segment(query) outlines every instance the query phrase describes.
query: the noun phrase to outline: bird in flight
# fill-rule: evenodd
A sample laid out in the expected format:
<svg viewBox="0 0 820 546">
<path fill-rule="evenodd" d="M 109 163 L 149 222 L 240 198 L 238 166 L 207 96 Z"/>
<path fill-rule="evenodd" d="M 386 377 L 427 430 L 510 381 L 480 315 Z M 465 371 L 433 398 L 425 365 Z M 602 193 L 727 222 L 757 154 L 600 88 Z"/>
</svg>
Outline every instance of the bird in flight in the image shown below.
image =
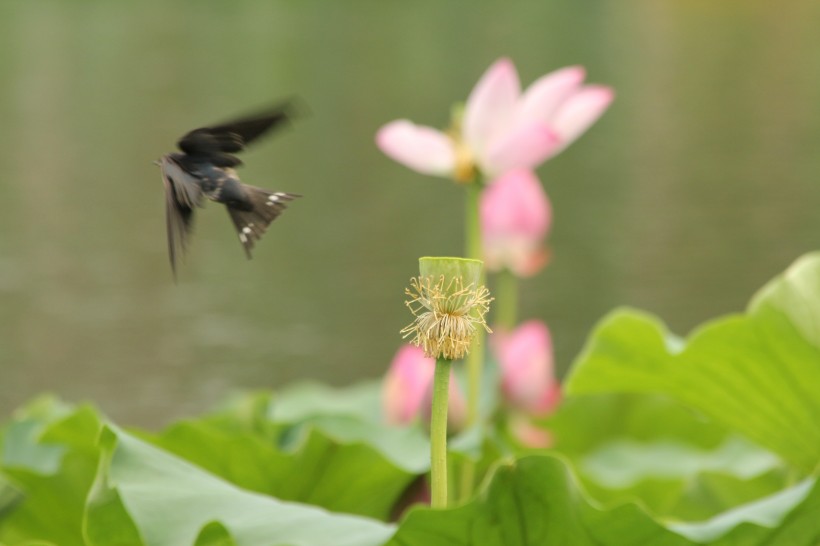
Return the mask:
<svg viewBox="0 0 820 546">
<path fill-rule="evenodd" d="M 263 112 L 217 125 L 195 129 L 184 135 L 176 144 L 181 151 L 166 154 L 157 163 L 161 168 L 166 200 L 166 221 L 169 258 L 173 274 L 176 279 L 178 258 L 185 253 L 192 228 L 195 207 L 203 207 L 203 197 L 225 205 L 249 260 L 254 243 L 260 239 L 271 222 L 283 212 L 289 202 L 300 196 L 295 194 L 271 191 L 241 183 L 235 169 L 243 163 L 235 154 L 242 151 L 251 143 L 270 130 L 287 125 L 293 117 L 293 104 L 286 102 Z"/>
</svg>

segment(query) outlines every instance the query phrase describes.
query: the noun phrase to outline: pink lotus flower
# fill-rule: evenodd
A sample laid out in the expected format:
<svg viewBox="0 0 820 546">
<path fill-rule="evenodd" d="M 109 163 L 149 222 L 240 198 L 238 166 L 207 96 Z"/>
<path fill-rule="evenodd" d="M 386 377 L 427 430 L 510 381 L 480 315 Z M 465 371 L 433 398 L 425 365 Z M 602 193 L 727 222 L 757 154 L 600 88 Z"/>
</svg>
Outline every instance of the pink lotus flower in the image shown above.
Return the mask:
<svg viewBox="0 0 820 546">
<path fill-rule="evenodd" d="M 542 244 L 550 228 L 552 216 L 550 203 L 540 182 L 533 172 L 528 170 L 514 170 L 498 178 L 483 191 L 480 204 L 480 213 L 484 262 L 489 271 L 498 271 L 506 268 L 518 276 L 525 277 L 533 275 L 546 264 L 548 255 Z"/>
<path fill-rule="evenodd" d="M 387 422 L 394 425 L 408 425 L 421 418 L 429 421 L 432 396 L 433 377 L 435 369 L 435 360 L 424 355 L 423 349 L 410 345 L 404 345 L 397 352 L 383 381 L 382 394 L 383 409 Z M 458 431 L 466 421 L 466 403 L 458 387 L 455 377 L 450 376 L 448 420 L 452 431 Z"/>
<path fill-rule="evenodd" d="M 546 325 L 538 321 L 529 321 L 522 324 L 510 333 L 497 332 L 494 336 L 494 349 L 500 365 L 502 390 L 505 399 L 513 408 L 533 416 L 544 416 L 552 412 L 560 400 L 560 386 L 554 375 L 554 369 L 551 338 Z"/>
<path fill-rule="evenodd" d="M 383 407 L 387 422 L 391 424 L 410 424 L 419 416 L 426 391 L 432 382 L 435 364 L 434 359 L 425 357 L 422 349 L 409 345 L 404 345 L 397 352 L 383 381 L 382 392 Z"/>
<path fill-rule="evenodd" d="M 613 91 L 609 87 L 594 85 L 584 86 L 585 70 L 579 66 L 566 67 L 537 79 L 523 94 L 515 66 L 509 58 L 501 58 L 486 71 L 469 95 L 462 120 L 456 120 L 454 130 L 446 133 L 402 119 L 387 124 L 378 131 L 376 138 L 377 145 L 389 157 L 421 173 L 454 178 L 460 181 L 471 181 L 477 169 L 489 179 L 516 168 L 531 169 L 563 150 L 601 116 L 613 99 Z"/>
<path fill-rule="evenodd" d="M 533 422 L 531 417 L 521 413 L 515 412 L 509 416 L 508 423 L 509 430 L 512 436 L 525 447 L 536 449 L 547 449 L 553 445 L 553 437 L 550 431 L 543 427 Z"/>
</svg>

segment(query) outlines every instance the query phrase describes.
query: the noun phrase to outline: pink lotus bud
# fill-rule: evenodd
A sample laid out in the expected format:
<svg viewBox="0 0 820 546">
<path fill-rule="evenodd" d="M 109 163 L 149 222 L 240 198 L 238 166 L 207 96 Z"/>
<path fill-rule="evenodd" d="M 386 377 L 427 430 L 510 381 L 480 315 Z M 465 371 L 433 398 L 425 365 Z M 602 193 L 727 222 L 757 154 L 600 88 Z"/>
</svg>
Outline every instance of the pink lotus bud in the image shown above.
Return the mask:
<svg viewBox="0 0 820 546">
<path fill-rule="evenodd" d="M 553 358 L 551 338 L 547 326 L 538 321 L 527 321 L 510 333 L 495 333 L 493 344 L 501 369 L 502 394 L 510 405 L 533 416 L 542 416 L 551 413 L 561 399 L 560 386 L 554 376 Z"/>
<path fill-rule="evenodd" d="M 485 189 L 481 198 L 480 209 L 484 257 L 485 265 L 489 271 L 498 271 L 505 268 L 519 276 L 532 276 L 546 264 L 547 254 L 542 245 L 542 241 L 548 233 L 552 218 L 550 202 L 537 177 L 531 170 L 515 170 L 501 176 Z"/>
<path fill-rule="evenodd" d="M 395 425 L 408 425 L 420 418 L 429 423 L 431 409 L 435 360 L 431 358 L 425 357 L 423 349 L 410 345 L 404 345 L 397 352 L 383 381 L 382 394 L 383 407 L 387 423 Z M 448 424 L 451 431 L 456 432 L 461 429 L 466 421 L 466 402 L 459 388 L 455 377 L 451 375 L 449 386 Z"/>
<path fill-rule="evenodd" d="M 419 417 L 426 393 L 431 388 L 436 360 L 426 357 L 422 348 L 404 344 L 397 352 L 383 381 L 382 394 L 383 409 L 388 423 L 398 425 L 410 424 Z"/>
<path fill-rule="evenodd" d="M 509 430 L 513 437 L 525 447 L 536 449 L 545 449 L 553 446 L 553 437 L 549 430 L 539 426 L 533 422 L 531 418 L 525 415 L 515 413 L 510 418 L 508 422 Z"/>
</svg>

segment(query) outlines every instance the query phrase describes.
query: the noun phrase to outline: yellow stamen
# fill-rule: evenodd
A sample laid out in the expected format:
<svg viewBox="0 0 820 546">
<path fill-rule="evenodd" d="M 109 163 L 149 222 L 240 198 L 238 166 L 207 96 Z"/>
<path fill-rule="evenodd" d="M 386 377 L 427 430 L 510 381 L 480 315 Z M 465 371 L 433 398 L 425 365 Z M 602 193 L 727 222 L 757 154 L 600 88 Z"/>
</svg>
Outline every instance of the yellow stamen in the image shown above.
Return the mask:
<svg viewBox="0 0 820 546">
<path fill-rule="evenodd" d="M 457 105 L 453 110 L 451 124 L 449 128 L 446 132 L 453 142 L 455 153 L 455 165 L 453 173 L 454 180 L 459 183 L 466 184 L 473 182 L 478 174 L 478 171 L 472 150 L 464 142 L 462 138 L 462 122 L 464 110 L 463 105 Z"/>
<path fill-rule="evenodd" d="M 473 339 L 479 327 L 491 332 L 485 321 L 485 316 L 489 310 L 489 304 L 492 300 L 486 287 L 482 286 L 476 288 L 471 284 L 465 287 L 460 277 L 453 278 L 445 287 L 445 279 L 443 275 L 435 282 L 433 277 L 419 277 L 411 279 L 411 287 L 404 292 L 412 299 L 404 302 L 416 318 L 413 323 L 404 328 L 401 332 L 404 338 L 415 336 L 410 343 L 422 347 L 428 357 L 454 360 L 463 358 L 469 350 Z"/>
<path fill-rule="evenodd" d="M 471 150 L 460 141 L 454 141 L 455 151 L 455 166 L 453 176 L 456 182 L 467 184 L 472 182 L 475 178 L 477 174 L 477 170 Z"/>
</svg>

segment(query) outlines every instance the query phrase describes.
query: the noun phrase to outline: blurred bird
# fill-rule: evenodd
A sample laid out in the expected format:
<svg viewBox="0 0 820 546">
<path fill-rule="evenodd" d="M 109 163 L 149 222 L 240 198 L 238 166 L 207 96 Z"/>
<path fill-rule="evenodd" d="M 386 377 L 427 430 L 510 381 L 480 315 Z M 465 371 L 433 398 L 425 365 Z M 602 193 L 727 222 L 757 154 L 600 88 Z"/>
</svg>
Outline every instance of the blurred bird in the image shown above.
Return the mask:
<svg viewBox="0 0 820 546">
<path fill-rule="evenodd" d="M 203 197 L 225 205 L 238 233 L 239 238 L 249 260 L 255 242 L 261 238 L 270 223 L 285 210 L 287 203 L 300 196 L 295 194 L 270 191 L 242 183 L 234 169 L 243 163 L 233 154 L 244 150 L 246 146 L 270 130 L 287 125 L 294 116 L 293 102 L 286 102 L 261 113 L 213 126 L 198 128 L 184 135 L 176 144 L 182 153 L 174 152 L 163 156 L 157 163 L 161 168 L 166 198 L 166 220 L 169 257 L 173 274 L 176 279 L 178 255 L 184 255 L 192 228 L 194 208 L 203 206 Z"/>
</svg>

